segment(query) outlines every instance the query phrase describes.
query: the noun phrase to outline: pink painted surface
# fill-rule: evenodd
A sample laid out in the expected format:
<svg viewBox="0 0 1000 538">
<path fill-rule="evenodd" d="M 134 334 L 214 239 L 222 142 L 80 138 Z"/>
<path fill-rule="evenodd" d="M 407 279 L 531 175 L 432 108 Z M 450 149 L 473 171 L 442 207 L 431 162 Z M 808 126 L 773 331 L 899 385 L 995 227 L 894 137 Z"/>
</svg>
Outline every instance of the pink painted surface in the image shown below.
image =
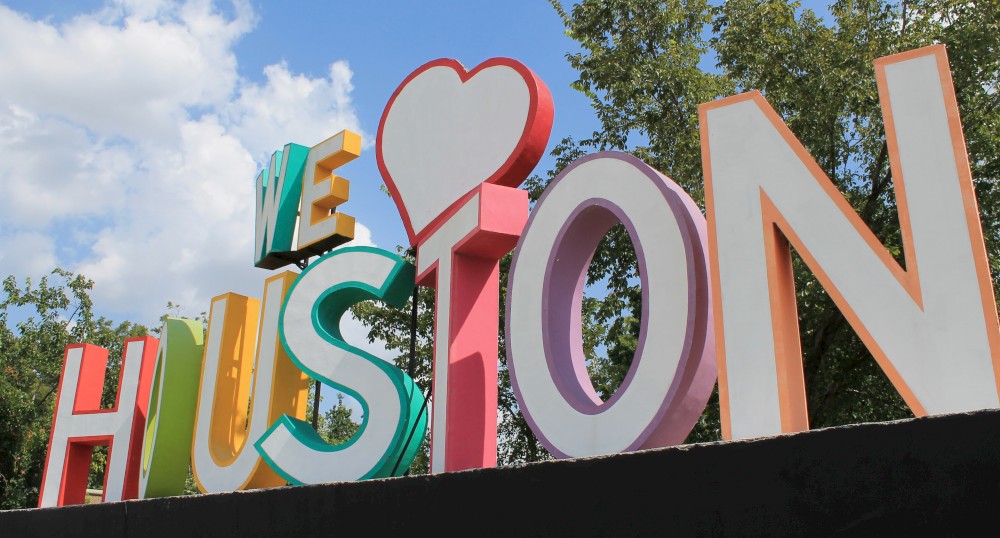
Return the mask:
<svg viewBox="0 0 1000 538">
<path fill-rule="evenodd" d="M 451 313 L 449 336 L 448 417 L 445 470 L 449 471 L 496 466 L 496 452 L 497 386 L 498 382 L 497 359 L 498 350 L 496 329 L 498 325 L 498 259 L 476 257 L 454 252 L 453 259 Z"/>
<path fill-rule="evenodd" d="M 497 367 L 499 312 L 499 260 L 514 247 L 528 218 L 528 192 L 519 189 L 482 183 L 472 194 L 479 194 L 478 223 L 474 230 L 456 243 L 451 250 L 450 319 L 441 319 L 441 308 L 435 314 L 435 324 L 448 323 L 449 347 L 447 387 L 440 387 L 435 384 L 434 391 L 447 390 L 447 408 L 442 410 L 435 408 L 434 413 L 446 412 L 445 453 L 444 471 L 494 467 L 496 462 L 498 371 Z M 438 288 L 442 283 L 438 281 L 438 262 L 418 276 L 418 284 Z M 432 444 L 439 441 L 432 425 Z"/>
<path fill-rule="evenodd" d="M 645 350 L 646 334 L 658 328 L 649 326 L 650 289 L 658 284 L 650 276 L 643 247 L 631 219 L 612 200 L 590 199 L 577 207 L 559 232 L 543 275 L 530 275 L 526 278 L 544 278 L 542 326 L 545 334 L 543 342 L 548 370 L 560 394 L 571 407 L 581 414 L 595 415 L 607 411 L 628 391 L 644 354 L 649 361 L 656 350 Z M 537 203 L 544 204 L 553 187 L 579 166 L 598 159 L 617 159 L 631 164 L 657 185 L 683 238 L 688 277 L 690 281 L 685 341 L 678 368 L 653 420 L 644 426 L 643 434 L 627 447 L 628 451 L 674 445 L 683 442 L 701 414 L 715 384 L 716 375 L 710 290 L 708 284 L 706 223 L 698 207 L 678 185 L 634 156 L 617 152 L 600 152 L 577 160 L 564 169 Z M 618 390 L 605 403 L 596 393 L 589 377 L 582 345 L 581 312 L 583 293 L 592 256 L 607 231 L 620 221 L 627 229 L 637 256 L 642 294 L 640 333 L 633 363 Z M 571 457 L 551 442 L 532 416 L 532 409 L 525 403 L 518 381 L 518 373 L 508 340 L 508 366 L 514 392 L 526 421 L 549 452 L 558 457 Z M 514 279 L 523 250 L 518 249 L 512 261 L 510 278 Z M 512 298 L 508 296 L 506 321 L 508 338 L 512 339 L 510 326 Z M 665 216 L 665 226 L 671 220 Z M 526 228 L 532 226 L 533 216 Z"/>
<path fill-rule="evenodd" d="M 396 204 L 412 246 L 419 249 L 478 195 L 478 211 L 475 225 L 458 233 L 448 253 L 444 245 L 433 254 L 439 258 L 423 265 L 416 283 L 438 289 L 438 310 L 435 314 L 435 335 L 439 327 L 447 327 L 447 361 L 437 356 L 442 342 L 435 342 L 434 401 L 447 403 L 433 406 L 432 431 L 432 469 L 448 471 L 496 466 L 499 280 L 499 260 L 513 248 L 527 220 L 528 208 L 527 192 L 517 189 L 543 156 L 552 126 L 553 110 L 551 95 L 542 81 L 523 64 L 508 58 L 492 58 L 469 70 L 453 59 L 437 59 L 418 68 L 403 81 L 390 98 L 381 119 L 376 140 L 376 158 L 379 170 Z M 386 137 L 388 121 L 398 98 L 410 84 L 437 81 L 433 74 L 443 68 L 457 73 L 459 91 L 475 93 L 485 89 L 470 83 L 479 73 L 496 68 L 513 70 L 513 87 L 519 90 L 522 79 L 529 98 L 514 108 L 525 116 L 523 130 L 511 129 L 508 139 L 511 150 L 477 146 L 468 148 L 477 159 L 488 156 L 484 163 L 501 163 L 494 168 L 488 165 L 475 172 L 483 177 L 468 178 L 468 171 L 438 152 L 429 151 L 407 168 L 385 157 L 404 143 L 426 143 L 425 124 L 394 121 L 392 132 L 406 134 L 401 138 Z M 452 126 L 478 126 L 476 118 L 485 106 L 508 106 L 515 101 L 501 103 L 487 99 L 471 111 L 449 105 L 431 122 Z M 431 91 L 420 95 L 431 100 L 457 88 L 453 80 L 431 83 Z M 455 174 L 434 175 L 421 182 L 413 170 L 428 159 L 437 159 L 426 170 L 442 169 Z M 418 186 L 423 200 L 418 195 L 407 201 L 402 193 Z M 442 309 L 441 286 L 448 286 L 449 305 Z M 473 128 L 476 135 L 491 132 L 489 124 Z M 446 200 L 426 198 L 427 188 Z M 417 208 L 422 208 L 426 216 L 412 221 Z M 449 139 L 437 141 L 450 149 L 456 141 Z M 396 110 L 414 111 L 412 101 Z M 434 453 L 443 453 L 444 464 L 434 460 Z M 396 146 L 386 145 L 386 139 L 397 140 Z M 447 431 L 435 431 L 435 421 Z M 436 370 L 447 364 L 445 374 Z M 438 383 L 439 378 L 447 377 L 447 383 Z M 447 273 L 449 282 L 439 281 Z"/>
</svg>

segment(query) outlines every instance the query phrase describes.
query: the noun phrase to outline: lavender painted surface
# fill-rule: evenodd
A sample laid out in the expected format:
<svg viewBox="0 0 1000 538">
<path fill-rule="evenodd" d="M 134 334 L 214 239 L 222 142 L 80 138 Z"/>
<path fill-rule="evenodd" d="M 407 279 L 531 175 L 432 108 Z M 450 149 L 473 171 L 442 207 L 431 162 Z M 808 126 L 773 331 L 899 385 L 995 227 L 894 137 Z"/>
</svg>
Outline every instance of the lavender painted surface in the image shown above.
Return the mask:
<svg viewBox="0 0 1000 538">
<path fill-rule="evenodd" d="M 659 245 L 643 245 L 637 226 L 646 226 L 646 242 L 650 243 L 648 228 L 655 215 L 638 215 L 635 222 L 615 200 L 610 200 L 618 194 L 586 198 L 575 205 L 556 235 L 542 275 L 541 324 L 543 356 L 553 385 L 572 410 L 582 415 L 598 415 L 608 412 L 634 387 L 637 373 L 644 361 L 656 361 L 659 350 L 646 348 L 650 333 L 650 306 L 656 287 L 672 283 L 658 282 L 645 250 Z M 587 171 L 576 172 L 581 167 L 602 159 L 619 161 L 630 167 L 631 179 L 652 183 L 662 198 L 658 202 L 669 210 L 663 217 L 663 226 L 676 225 L 683 247 L 675 255 L 683 259 L 683 269 L 686 273 L 686 315 L 679 316 L 685 324 L 679 359 L 670 379 L 663 379 L 658 393 L 648 397 L 656 398 L 656 410 L 647 423 L 638 425 L 633 439 L 629 439 L 624 451 L 681 443 L 702 411 L 714 385 L 716 374 L 706 252 L 706 224 L 700 210 L 681 188 L 660 173 L 630 155 L 612 152 L 603 152 L 575 161 L 555 179 L 540 199 L 521 239 L 512 264 L 507 306 L 508 363 L 515 394 L 527 421 L 548 451 L 562 457 L 582 455 L 555 444 L 534 415 L 550 411 L 534 408 L 526 401 L 523 383 L 518 382 L 518 365 L 533 359 L 517 355 L 519 335 L 512 332 L 512 315 L 519 305 L 514 289 L 519 279 L 538 279 L 538 274 L 520 274 L 538 266 L 538 260 L 521 260 L 522 247 L 531 235 L 539 212 L 545 208 L 551 194 L 563 181 L 616 182 L 614 177 L 590 178 Z M 636 252 L 642 289 L 642 319 L 636 357 L 622 385 L 606 403 L 598 397 L 588 376 L 582 346 L 581 307 L 587 269 L 596 247 L 607 231 L 618 222 L 622 222 L 628 231 Z M 593 431 L 592 436 L 602 436 L 605 432 Z M 633 195 L 625 190 L 620 197 Z"/>
</svg>

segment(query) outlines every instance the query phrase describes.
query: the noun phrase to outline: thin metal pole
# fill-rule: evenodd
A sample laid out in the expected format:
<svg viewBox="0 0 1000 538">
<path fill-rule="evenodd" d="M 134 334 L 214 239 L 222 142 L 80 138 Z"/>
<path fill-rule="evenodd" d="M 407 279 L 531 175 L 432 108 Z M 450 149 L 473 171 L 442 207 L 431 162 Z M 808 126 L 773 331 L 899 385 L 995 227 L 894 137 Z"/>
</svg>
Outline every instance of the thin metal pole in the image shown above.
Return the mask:
<svg viewBox="0 0 1000 538">
<path fill-rule="evenodd" d="M 416 338 L 418 319 L 419 286 L 414 285 L 412 299 L 410 333 L 410 351 L 407 368 L 407 373 L 412 380 L 415 376 L 416 358 Z M 415 433 L 417 425 L 426 409 L 429 394 L 424 394 L 424 400 L 423 404 L 405 442 L 404 447 L 409 446 Z M 405 451 L 400 453 L 390 475 L 395 476 Z M 404 476 L 409 475 L 409 468 L 404 472 Z"/>
<path fill-rule="evenodd" d="M 412 301 L 410 327 L 410 339 L 409 356 L 407 372 L 411 378 L 415 378 L 416 359 L 415 355 L 416 349 L 416 337 L 418 317 L 419 286 L 415 285 L 413 290 Z"/>
<path fill-rule="evenodd" d="M 314 395 L 313 406 L 312 425 L 313 429 L 318 429 L 318 417 L 320 401 L 321 383 L 318 379 L 315 382 Z"/>
<path fill-rule="evenodd" d="M 314 429 L 318 429 L 318 417 L 320 401 L 321 382 L 316 379 L 314 387 L 313 413 L 312 416 L 312 426 Z M 305 270 L 309 264 L 309 256 L 307 256 L 302 259 L 295 262 L 295 265 L 301 270 Z"/>
</svg>

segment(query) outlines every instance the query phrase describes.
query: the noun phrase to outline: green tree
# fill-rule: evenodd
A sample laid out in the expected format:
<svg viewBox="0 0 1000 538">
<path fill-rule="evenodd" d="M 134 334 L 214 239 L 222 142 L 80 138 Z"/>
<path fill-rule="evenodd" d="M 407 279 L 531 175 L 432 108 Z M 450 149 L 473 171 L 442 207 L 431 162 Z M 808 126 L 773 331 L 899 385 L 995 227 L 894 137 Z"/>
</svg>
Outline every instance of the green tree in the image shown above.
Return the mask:
<svg viewBox="0 0 1000 538">
<path fill-rule="evenodd" d="M 830 4 L 828 20 L 794 2 L 737 0 L 713 5 L 706 1 L 586 0 L 571 5 L 549 0 L 580 48 L 566 57 L 579 76 L 572 86 L 588 96 L 602 127 L 580 142 L 565 137 L 554 149 L 555 165 L 546 174 L 530 177 L 524 186 L 534 204 L 550 181 L 571 161 L 597 150 L 628 151 L 675 180 L 703 207 L 704 196 L 697 105 L 753 88 L 761 91 L 883 243 L 902 262 L 901 239 L 873 68 L 875 58 L 935 43 L 947 44 L 996 289 L 1000 287 L 1000 96 L 998 89 L 1000 5 L 995 2 L 909 2 L 843 1 Z M 811 427 L 901 418 L 913 415 L 803 262 L 793 255 Z M 631 366 L 638 335 L 641 298 L 635 253 L 624 227 L 613 226 L 593 256 L 587 285 L 602 292 L 586 296 L 583 305 L 584 351 L 595 390 L 605 400 L 614 393 Z M 519 413 L 507 374 L 502 320 L 500 337 L 499 462 L 504 464 L 548 458 Z M 369 303 L 355 309 L 355 315 L 371 329 L 370 337 L 385 340 L 401 368 L 409 359 L 409 312 Z M 417 326 L 416 369 L 426 392 L 431 361 L 432 291 L 422 291 Z M 716 391 L 687 442 L 720 439 L 718 396 Z M 501 261 L 501 317 L 510 258 Z"/>
<path fill-rule="evenodd" d="M 585 0 L 568 8 L 555 0 L 551 2 L 566 24 L 567 34 L 579 43 L 580 51 L 566 56 L 580 75 L 574 86 L 589 96 L 602 128 L 578 145 L 585 148 L 627 150 L 676 180 L 701 204 L 703 199 L 697 105 L 740 91 L 759 88 L 882 242 L 902 261 L 901 239 L 872 62 L 879 57 L 935 43 L 947 45 L 972 166 L 986 240 L 997 289 L 1000 247 L 1000 197 L 998 193 L 1000 155 L 998 78 L 1000 6 L 995 2 L 910 2 L 842 1 L 831 4 L 829 21 L 794 2 L 736 0 L 714 7 L 705 2 L 668 2 L 648 0 Z M 794 260 L 810 422 L 815 427 L 906 417 L 912 414 L 813 276 L 797 256 Z M 591 274 L 626 284 L 612 287 L 613 296 L 635 297 L 634 260 L 619 230 L 613 230 L 596 255 Z M 689 440 L 706 440 L 718 437 L 718 409 L 713 401 Z M 628 342 L 609 332 L 621 349 L 614 354 L 628 356 Z M 597 370 L 620 374 L 624 369 L 609 356 L 610 365 Z M 697 67 L 714 57 L 719 69 L 708 72 Z"/>
<path fill-rule="evenodd" d="M 344 404 L 344 394 L 337 392 L 338 403 L 326 411 L 320 418 L 318 422 L 318 432 L 328 443 L 339 444 L 347 442 L 358 433 L 361 423 L 354 420 L 353 410 Z M 406 474 L 426 474 L 429 469 L 428 437 L 425 437 L 419 450 Z M 359 419 L 364 420 L 363 416 Z"/>
<path fill-rule="evenodd" d="M 352 416 L 353 411 L 344 404 L 344 395 L 341 393 L 337 393 L 338 401 L 336 405 L 327 410 L 324 414 L 324 420 L 319 432 L 324 439 L 333 444 L 339 444 L 344 443 L 351 439 L 357 432 L 360 426 L 359 422 L 355 422 Z"/>
<path fill-rule="evenodd" d="M 124 338 L 147 334 L 146 327 L 129 322 L 115 323 L 105 317 L 95 317 L 89 293 L 94 283 L 85 277 L 57 268 L 34 285 L 29 278 L 21 285 L 13 275 L 3 280 L 3 297 L 0 301 L 0 434 L 0 509 L 36 507 L 65 348 L 69 343 L 93 343 L 109 350 L 109 371 L 105 381 L 102 406 L 109 407 L 114 403 Z M 105 452 L 96 451 L 92 473 L 92 486 L 100 487 Z"/>
</svg>

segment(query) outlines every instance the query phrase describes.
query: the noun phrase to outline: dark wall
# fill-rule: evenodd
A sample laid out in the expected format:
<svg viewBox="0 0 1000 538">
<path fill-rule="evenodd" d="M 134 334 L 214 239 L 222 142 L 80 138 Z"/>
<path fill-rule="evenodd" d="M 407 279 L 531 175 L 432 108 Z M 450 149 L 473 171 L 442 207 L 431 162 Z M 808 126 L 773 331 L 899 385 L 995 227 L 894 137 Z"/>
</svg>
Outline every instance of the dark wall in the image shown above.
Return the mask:
<svg viewBox="0 0 1000 538">
<path fill-rule="evenodd" d="M 416 530 L 455 536 L 477 536 L 842 535 L 897 534 L 904 530 L 930 536 L 995 533 L 994 514 L 1000 505 L 1000 409 L 979 412 L 829 429 L 762 439 L 676 447 L 610 456 L 427 476 L 57 508 L 0 512 L 0 536 L 235 536 L 405 535 Z"/>
</svg>

